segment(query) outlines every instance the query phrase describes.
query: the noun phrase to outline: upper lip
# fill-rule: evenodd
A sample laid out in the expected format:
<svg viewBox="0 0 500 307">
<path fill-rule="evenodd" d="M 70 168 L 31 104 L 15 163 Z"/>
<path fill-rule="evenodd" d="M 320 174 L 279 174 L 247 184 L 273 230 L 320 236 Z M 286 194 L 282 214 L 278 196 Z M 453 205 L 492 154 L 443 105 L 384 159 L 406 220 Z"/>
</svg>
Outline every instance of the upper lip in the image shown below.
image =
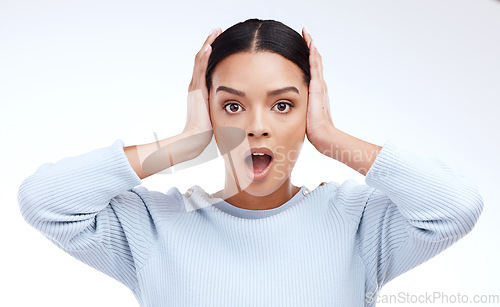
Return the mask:
<svg viewBox="0 0 500 307">
<path fill-rule="evenodd" d="M 246 158 L 250 155 L 254 153 L 263 153 L 268 155 L 272 157 L 270 158 L 274 158 L 274 154 L 273 153 L 269 148 L 265 147 L 255 147 L 246 151 L 243 158 L 245 159 Z"/>
</svg>

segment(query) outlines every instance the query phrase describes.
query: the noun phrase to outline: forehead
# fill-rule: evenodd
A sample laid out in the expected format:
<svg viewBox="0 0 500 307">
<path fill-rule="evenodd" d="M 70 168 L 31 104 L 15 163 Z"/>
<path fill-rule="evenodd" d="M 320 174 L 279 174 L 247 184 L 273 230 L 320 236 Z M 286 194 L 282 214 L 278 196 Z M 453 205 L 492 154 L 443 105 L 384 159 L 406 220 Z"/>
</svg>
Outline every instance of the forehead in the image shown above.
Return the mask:
<svg viewBox="0 0 500 307">
<path fill-rule="evenodd" d="M 212 77 L 213 83 L 219 85 L 244 85 L 248 86 L 255 85 L 271 87 L 287 83 L 289 85 L 293 84 L 299 86 L 303 82 L 303 75 L 302 71 L 295 63 L 276 53 L 268 52 L 258 52 L 254 53 L 244 52 L 240 52 L 229 56 L 217 64 Z"/>
</svg>

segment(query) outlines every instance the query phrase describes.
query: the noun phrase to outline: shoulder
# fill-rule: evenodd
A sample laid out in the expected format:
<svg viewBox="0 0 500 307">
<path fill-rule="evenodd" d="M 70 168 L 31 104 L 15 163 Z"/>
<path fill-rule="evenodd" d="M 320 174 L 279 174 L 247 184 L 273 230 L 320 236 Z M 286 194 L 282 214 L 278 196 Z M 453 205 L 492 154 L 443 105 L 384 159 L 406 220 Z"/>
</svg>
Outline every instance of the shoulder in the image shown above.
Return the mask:
<svg viewBox="0 0 500 307">
<path fill-rule="evenodd" d="M 176 206 L 176 205 L 180 206 L 183 202 L 181 193 L 177 187 L 172 187 L 165 193 L 158 191 L 150 190 L 143 186 L 138 186 L 128 190 L 134 194 L 143 201 L 145 205 L 149 207 L 167 204 L 171 206 Z"/>
<path fill-rule="evenodd" d="M 145 219 L 151 220 L 157 225 L 172 219 L 182 212 L 184 208 L 181 194 L 177 187 L 172 187 L 165 193 L 158 191 L 150 190 L 143 186 L 137 186 L 119 195 L 114 198 L 112 203 L 114 211 L 123 217 L 128 216 L 130 220 L 134 220 L 138 222 Z"/>
<path fill-rule="evenodd" d="M 326 184 L 332 186 L 329 196 L 329 205 L 342 212 L 348 220 L 355 225 L 358 225 L 360 221 L 368 201 L 377 190 L 374 188 L 366 184 L 361 184 L 353 179 L 349 179 L 341 183 L 333 182 L 329 182 Z"/>
<path fill-rule="evenodd" d="M 352 179 L 348 179 L 342 183 L 332 182 L 327 183 L 333 185 L 337 188 L 332 190 L 331 201 L 335 203 L 342 204 L 358 205 L 366 203 L 369 197 L 373 194 L 376 189 L 366 184 L 359 184 L 356 180 Z"/>
</svg>

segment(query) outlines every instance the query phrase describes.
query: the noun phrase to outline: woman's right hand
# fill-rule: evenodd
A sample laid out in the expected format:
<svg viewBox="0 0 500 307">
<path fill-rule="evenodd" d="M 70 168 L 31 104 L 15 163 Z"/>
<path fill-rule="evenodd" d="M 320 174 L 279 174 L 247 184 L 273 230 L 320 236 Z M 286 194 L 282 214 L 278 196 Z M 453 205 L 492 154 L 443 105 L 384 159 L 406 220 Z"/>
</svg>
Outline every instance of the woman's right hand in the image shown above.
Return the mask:
<svg viewBox="0 0 500 307">
<path fill-rule="evenodd" d="M 209 102 L 208 91 L 205 77 L 208 60 L 212 50 L 211 45 L 213 42 L 222 32 L 221 28 L 216 28 L 209 34 L 202 47 L 195 57 L 193 72 L 192 78 L 188 88 L 187 111 L 187 115 L 186 124 L 182 134 L 196 138 L 195 142 L 204 146 L 203 149 L 210 143 L 213 133 L 213 129 L 209 113 Z"/>
<path fill-rule="evenodd" d="M 213 129 L 209 113 L 209 106 L 208 91 L 205 79 L 206 70 L 209 56 L 211 53 L 211 45 L 216 38 L 223 31 L 217 27 L 208 37 L 204 43 L 201 50 L 196 54 L 192 79 L 189 86 L 187 103 L 187 118 L 185 127 L 182 133 L 169 138 L 147 144 L 128 146 L 123 149 L 132 167 L 141 180 L 142 179 L 182 162 L 193 159 L 202 153 L 212 140 L 213 133 Z M 208 45 L 208 50 L 204 50 Z"/>
</svg>

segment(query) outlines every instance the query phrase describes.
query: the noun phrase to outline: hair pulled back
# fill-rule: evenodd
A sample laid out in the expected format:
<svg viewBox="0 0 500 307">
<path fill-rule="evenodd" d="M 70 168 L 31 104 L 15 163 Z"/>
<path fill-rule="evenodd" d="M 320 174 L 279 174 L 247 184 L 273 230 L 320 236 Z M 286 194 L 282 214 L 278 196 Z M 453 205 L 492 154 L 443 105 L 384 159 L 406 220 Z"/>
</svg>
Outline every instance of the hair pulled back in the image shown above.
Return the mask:
<svg viewBox="0 0 500 307">
<path fill-rule="evenodd" d="M 264 20 L 253 18 L 233 25 L 221 33 L 214 41 L 211 45 L 212 49 L 208 62 L 206 73 L 206 83 L 209 93 L 212 87 L 212 76 L 215 68 L 218 63 L 230 55 L 240 52 L 272 52 L 280 55 L 293 62 L 302 70 L 304 81 L 309 88 L 310 76 L 309 49 L 303 37 L 296 31 L 281 22 L 274 20 Z"/>
</svg>

